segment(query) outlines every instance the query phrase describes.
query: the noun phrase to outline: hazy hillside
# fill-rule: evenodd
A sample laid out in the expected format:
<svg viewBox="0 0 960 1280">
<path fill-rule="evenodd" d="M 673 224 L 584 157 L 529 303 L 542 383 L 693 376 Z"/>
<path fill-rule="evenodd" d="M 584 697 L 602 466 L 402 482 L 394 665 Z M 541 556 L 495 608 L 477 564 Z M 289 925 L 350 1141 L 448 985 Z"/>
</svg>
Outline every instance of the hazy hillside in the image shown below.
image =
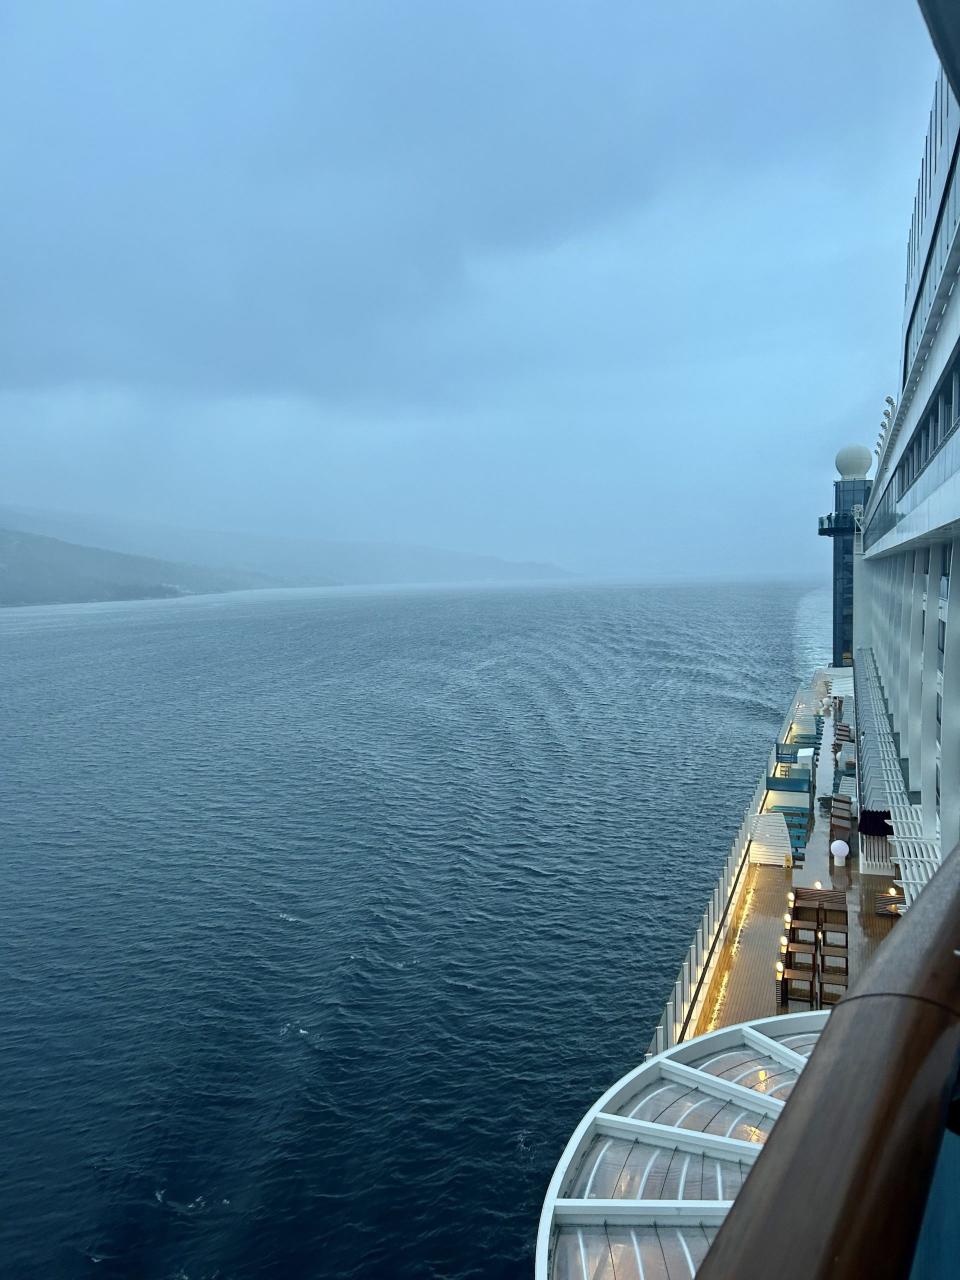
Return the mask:
<svg viewBox="0 0 960 1280">
<path fill-rule="evenodd" d="M 276 585 L 261 575 L 214 570 L 64 542 L 55 538 L 0 528 L 0 606 L 86 602 L 146 598 L 157 598 Z"/>
<path fill-rule="evenodd" d="M 372 584 L 403 584 L 455 582 L 500 582 L 560 579 L 568 576 L 564 570 L 549 564 L 513 562 L 494 557 L 412 546 L 357 543 L 279 537 L 236 532 L 199 531 L 81 514 L 23 509 L 0 505 L 0 525 L 89 545 L 108 546 L 124 553 L 201 564 L 270 577 L 287 585 Z"/>
</svg>

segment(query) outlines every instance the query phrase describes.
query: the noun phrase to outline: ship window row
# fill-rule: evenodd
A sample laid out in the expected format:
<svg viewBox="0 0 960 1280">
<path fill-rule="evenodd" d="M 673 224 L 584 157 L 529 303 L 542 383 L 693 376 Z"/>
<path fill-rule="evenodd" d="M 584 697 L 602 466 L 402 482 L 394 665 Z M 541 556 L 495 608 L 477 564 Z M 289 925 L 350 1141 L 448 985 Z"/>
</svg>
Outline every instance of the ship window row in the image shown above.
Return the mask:
<svg viewBox="0 0 960 1280">
<path fill-rule="evenodd" d="M 953 243 L 960 214 L 960 173 L 955 158 L 945 192 L 931 246 L 907 331 L 903 372 L 903 381 L 905 385 L 917 357 L 934 302 Z"/>
<path fill-rule="evenodd" d="M 915 429 L 896 469 L 897 497 L 901 498 L 914 482 L 960 421 L 957 411 L 960 406 L 960 360 L 944 383 L 943 390 L 934 399 L 931 408 Z"/>
<path fill-rule="evenodd" d="M 905 298 L 909 295 L 911 283 L 920 262 L 920 253 L 923 242 L 923 227 L 928 215 L 934 175 L 939 167 L 940 152 L 948 132 L 948 124 L 952 94 L 942 69 L 935 87 L 934 103 L 930 117 L 916 190 L 907 245 L 907 277 L 905 285 Z"/>
<path fill-rule="evenodd" d="M 898 520 L 919 501 L 923 500 L 950 471 L 944 466 L 932 467 L 936 459 L 946 460 L 944 451 L 960 424 L 960 353 L 958 353 L 914 430 L 893 473 L 871 517 L 864 534 L 864 547 L 868 548 L 897 524 Z M 914 489 L 922 477 L 927 482 L 918 489 Z M 955 463 L 951 462 L 952 469 L 957 469 Z"/>
</svg>

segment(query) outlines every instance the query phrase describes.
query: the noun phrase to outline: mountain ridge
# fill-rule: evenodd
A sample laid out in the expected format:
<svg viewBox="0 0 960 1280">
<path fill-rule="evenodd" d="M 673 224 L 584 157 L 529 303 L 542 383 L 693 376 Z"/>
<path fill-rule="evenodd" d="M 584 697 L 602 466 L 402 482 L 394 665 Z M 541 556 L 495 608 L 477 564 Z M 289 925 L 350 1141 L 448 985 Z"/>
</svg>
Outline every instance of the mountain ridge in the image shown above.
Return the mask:
<svg viewBox="0 0 960 1280">
<path fill-rule="evenodd" d="M 212 569 L 201 566 L 127 554 L 100 547 L 87 546 L 21 530 L 0 528 L 0 607 L 180 597 L 278 585 L 260 575 Z"/>
<path fill-rule="evenodd" d="M 259 586 L 426 585 L 564 580 L 573 576 L 557 566 L 536 562 L 514 562 L 491 556 L 422 547 L 377 543 L 356 543 L 283 536 L 182 529 L 152 523 L 67 512 L 46 511 L 0 504 L 0 529 L 53 540 L 91 552 L 126 556 L 155 562 L 142 568 L 154 588 L 163 584 L 152 581 L 162 572 L 168 579 L 175 569 L 188 584 L 198 581 L 197 574 L 208 575 L 210 581 L 238 581 L 240 585 L 214 586 L 211 590 L 234 590 Z M 70 563 L 87 575 L 100 573 L 90 562 L 83 564 L 61 551 L 62 571 L 68 572 Z M 134 566 L 114 565 L 120 576 L 118 588 L 130 586 Z M 34 565 L 40 572 L 49 569 L 50 548 Z M 18 591 L 25 595 L 28 584 L 20 577 Z M 172 594 L 197 593 L 191 585 Z M 68 583 L 61 581 L 58 590 L 69 593 Z M 8 569 L 7 588 L 12 587 Z"/>
</svg>

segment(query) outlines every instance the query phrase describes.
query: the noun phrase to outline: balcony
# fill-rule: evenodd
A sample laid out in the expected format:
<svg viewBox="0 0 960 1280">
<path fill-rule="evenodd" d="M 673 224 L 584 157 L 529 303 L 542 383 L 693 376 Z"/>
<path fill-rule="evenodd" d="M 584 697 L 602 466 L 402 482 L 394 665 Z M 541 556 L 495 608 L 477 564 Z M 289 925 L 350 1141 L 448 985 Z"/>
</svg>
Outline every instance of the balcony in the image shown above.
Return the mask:
<svg viewBox="0 0 960 1280">
<path fill-rule="evenodd" d="M 847 534 L 854 534 L 856 527 L 854 515 L 851 511 L 850 512 L 832 513 L 819 517 L 818 524 L 818 535 L 832 537 Z"/>
</svg>

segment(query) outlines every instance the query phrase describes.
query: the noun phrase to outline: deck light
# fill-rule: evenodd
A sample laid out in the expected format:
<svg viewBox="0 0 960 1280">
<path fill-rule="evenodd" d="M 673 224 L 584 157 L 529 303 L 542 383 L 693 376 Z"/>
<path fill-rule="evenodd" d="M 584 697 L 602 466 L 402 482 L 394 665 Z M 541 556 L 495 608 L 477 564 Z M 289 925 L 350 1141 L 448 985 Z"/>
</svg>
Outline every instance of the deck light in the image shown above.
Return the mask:
<svg viewBox="0 0 960 1280">
<path fill-rule="evenodd" d="M 781 948 L 786 948 L 788 941 L 786 935 L 781 935 L 780 942 Z"/>
<path fill-rule="evenodd" d="M 817 880 L 814 885 L 815 889 L 820 890 L 823 888 L 821 880 Z"/>
<path fill-rule="evenodd" d="M 782 961 L 777 961 L 776 966 L 776 972 L 781 975 L 784 971 L 784 965 Z"/>
<path fill-rule="evenodd" d="M 897 896 L 897 889 L 893 886 L 891 886 L 888 891 L 889 895 L 893 897 Z"/>
<path fill-rule="evenodd" d="M 788 911 L 787 913 L 785 913 L 783 918 L 786 925 L 789 926 L 791 922 L 791 915 Z"/>
</svg>

